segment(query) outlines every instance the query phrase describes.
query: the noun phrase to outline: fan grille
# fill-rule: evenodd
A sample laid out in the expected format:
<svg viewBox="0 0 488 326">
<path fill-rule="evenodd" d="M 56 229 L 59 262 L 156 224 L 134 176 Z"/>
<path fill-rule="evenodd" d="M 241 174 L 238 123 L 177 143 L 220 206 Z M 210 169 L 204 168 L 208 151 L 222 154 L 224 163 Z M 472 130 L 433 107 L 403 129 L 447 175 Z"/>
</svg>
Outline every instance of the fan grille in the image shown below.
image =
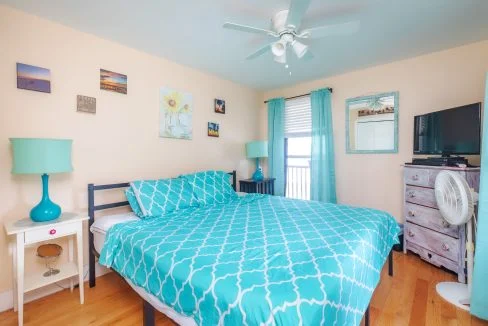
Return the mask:
<svg viewBox="0 0 488 326">
<path fill-rule="evenodd" d="M 472 193 L 465 179 L 457 173 L 450 171 L 441 171 L 436 178 L 435 185 L 435 195 L 438 207 L 443 217 L 449 224 L 456 225 L 460 225 L 469 221 L 473 214 L 474 210 L 474 202 Z"/>
</svg>

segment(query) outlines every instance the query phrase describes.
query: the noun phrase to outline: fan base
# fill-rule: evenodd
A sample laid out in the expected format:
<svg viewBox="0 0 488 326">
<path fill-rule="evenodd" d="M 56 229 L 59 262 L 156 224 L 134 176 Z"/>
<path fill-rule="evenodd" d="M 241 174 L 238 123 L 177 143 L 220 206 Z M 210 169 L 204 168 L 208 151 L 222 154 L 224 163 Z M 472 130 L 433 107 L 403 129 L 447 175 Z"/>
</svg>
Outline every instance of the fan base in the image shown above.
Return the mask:
<svg viewBox="0 0 488 326">
<path fill-rule="evenodd" d="M 465 284 L 454 282 L 441 282 L 436 285 L 436 291 L 443 299 L 461 309 L 468 311 L 470 310 L 469 304 L 467 305 L 460 303 L 462 302 L 466 302 L 466 299 L 469 303 L 470 294 L 469 296 L 468 286 Z"/>
</svg>

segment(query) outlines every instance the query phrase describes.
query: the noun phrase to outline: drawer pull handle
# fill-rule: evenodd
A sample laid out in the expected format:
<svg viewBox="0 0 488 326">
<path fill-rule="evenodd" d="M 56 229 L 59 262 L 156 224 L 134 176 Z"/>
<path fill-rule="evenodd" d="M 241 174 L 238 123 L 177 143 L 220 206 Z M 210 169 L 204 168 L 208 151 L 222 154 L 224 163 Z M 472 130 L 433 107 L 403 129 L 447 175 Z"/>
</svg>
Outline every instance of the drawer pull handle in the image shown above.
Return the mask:
<svg viewBox="0 0 488 326">
<path fill-rule="evenodd" d="M 409 237 L 412 237 L 412 239 L 415 235 L 410 229 L 408 232 Z"/>
<path fill-rule="evenodd" d="M 415 217 L 415 212 L 411 210 L 408 211 L 408 216 L 411 217 Z"/>
<path fill-rule="evenodd" d="M 415 196 L 415 192 L 412 191 L 408 193 L 408 195 L 410 198 L 414 198 Z"/>
<path fill-rule="evenodd" d="M 441 247 L 442 247 L 442 250 L 447 251 L 449 251 L 449 246 L 447 244 L 443 243 Z"/>
<path fill-rule="evenodd" d="M 56 229 L 51 229 L 49 232 L 50 235 L 55 235 L 56 233 Z"/>
<path fill-rule="evenodd" d="M 412 180 L 416 181 L 419 180 L 419 176 L 418 175 L 414 175 L 413 177 L 412 175 Z"/>
</svg>

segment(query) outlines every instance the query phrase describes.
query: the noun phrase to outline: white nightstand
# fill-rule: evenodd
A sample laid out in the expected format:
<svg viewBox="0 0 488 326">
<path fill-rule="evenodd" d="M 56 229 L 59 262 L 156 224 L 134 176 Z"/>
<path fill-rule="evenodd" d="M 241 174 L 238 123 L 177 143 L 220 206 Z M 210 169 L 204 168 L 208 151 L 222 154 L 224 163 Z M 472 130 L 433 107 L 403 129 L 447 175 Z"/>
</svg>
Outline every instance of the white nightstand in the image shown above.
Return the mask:
<svg viewBox="0 0 488 326">
<path fill-rule="evenodd" d="M 83 279 L 83 221 L 88 220 L 88 216 L 71 213 L 63 213 L 58 219 L 46 222 L 34 222 L 28 218 L 5 223 L 6 234 L 15 236 L 13 246 L 13 279 L 14 311 L 18 311 L 18 324 L 23 325 L 23 311 L 24 293 L 65 279 L 72 278 L 77 275 L 79 278 L 80 303 L 83 304 L 84 300 Z M 24 248 L 43 241 L 47 241 L 65 236 L 69 236 L 68 255 L 68 263 L 59 263 L 55 266 L 61 271 L 57 274 L 49 277 L 44 277 L 42 273 L 24 276 Z M 76 236 L 77 248 L 77 264 L 74 260 L 74 236 Z M 70 284 L 71 292 L 73 289 L 73 279 L 71 279 Z"/>
</svg>

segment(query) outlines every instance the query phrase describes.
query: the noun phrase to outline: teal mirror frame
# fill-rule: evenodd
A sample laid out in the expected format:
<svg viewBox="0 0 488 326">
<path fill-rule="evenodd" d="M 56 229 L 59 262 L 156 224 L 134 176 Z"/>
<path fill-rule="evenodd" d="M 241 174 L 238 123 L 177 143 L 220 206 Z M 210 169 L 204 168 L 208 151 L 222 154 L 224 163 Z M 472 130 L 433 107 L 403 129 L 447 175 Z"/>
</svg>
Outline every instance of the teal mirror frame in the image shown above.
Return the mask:
<svg viewBox="0 0 488 326">
<path fill-rule="evenodd" d="M 389 92 L 376 94 L 368 96 L 363 96 L 352 98 L 346 100 L 346 106 L 345 111 L 346 119 L 346 154 L 373 154 L 394 153 L 398 153 L 398 134 L 399 102 L 399 92 L 397 91 L 395 92 Z M 351 104 L 356 102 L 363 101 L 371 101 L 379 97 L 388 97 L 393 95 L 394 99 L 394 148 L 390 150 L 359 150 L 351 149 L 350 145 L 349 130 L 349 125 L 350 121 L 349 114 L 349 108 Z"/>
</svg>

